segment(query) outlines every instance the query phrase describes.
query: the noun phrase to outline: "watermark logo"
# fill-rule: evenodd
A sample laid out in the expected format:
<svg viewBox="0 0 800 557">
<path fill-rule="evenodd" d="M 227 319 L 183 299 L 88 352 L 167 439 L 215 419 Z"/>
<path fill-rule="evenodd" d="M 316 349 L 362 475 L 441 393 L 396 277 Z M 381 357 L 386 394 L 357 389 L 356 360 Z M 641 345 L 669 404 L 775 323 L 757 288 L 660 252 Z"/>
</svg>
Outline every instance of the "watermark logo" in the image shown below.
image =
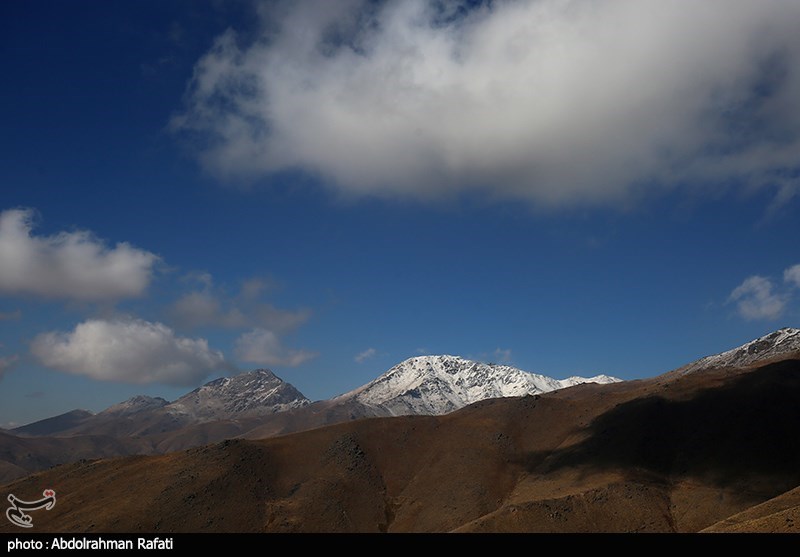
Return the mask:
<svg viewBox="0 0 800 557">
<path fill-rule="evenodd" d="M 43 498 L 36 501 L 29 502 L 21 500 L 12 494 L 8 495 L 8 501 L 13 505 L 6 510 L 6 515 L 11 523 L 24 528 L 30 528 L 33 526 L 32 517 L 24 512 L 42 509 L 49 510 L 53 508 L 56 502 L 55 491 L 51 489 L 45 489 L 43 492 Z"/>
</svg>

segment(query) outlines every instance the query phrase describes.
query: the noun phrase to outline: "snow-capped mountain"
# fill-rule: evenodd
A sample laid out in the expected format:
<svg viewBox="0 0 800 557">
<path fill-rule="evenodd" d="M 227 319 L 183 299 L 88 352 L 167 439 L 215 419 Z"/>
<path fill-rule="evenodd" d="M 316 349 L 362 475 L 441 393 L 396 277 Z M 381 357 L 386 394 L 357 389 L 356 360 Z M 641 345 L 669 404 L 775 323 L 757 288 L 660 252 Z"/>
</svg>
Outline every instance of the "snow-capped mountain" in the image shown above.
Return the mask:
<svg viewBox="0 0 800 557">
<path fill-rule="evenodd" d="M 225 377 L 209 382 L 165 406 L 165 410 L 174 415 L 187 415 L 198 421 L 239 418 L 270 414 L 308 405 L 311 401 L 290 384 L 282 380 L 266 369 L 259 369 L 254 371 L 243 373 L 230 377 Z"/>
<path fill-rule="evenodd" d="M 790 357 L 800 357 L 800 329 L 792 328 L 783 328 L 738 347 L 715 355 L 708 356 L 675 370 L 678 374 L 686 374 L 713 368 L 744 368 Z"/>
<path fill-rule="evenodd" d="M 447 413 L 484 399 L 538 394 L 588 382 L 609 383 L 621 381 L 602 374 L 591 378 L 573 377 L 562 380 L 523 371 L 510 366 L 483 363 L 448 355 L 412 357 L 395 366 L 370 383 L 332 399 L 337 402 L 354 401 L 369 407 L 379 408 L 391 415 L 408 415 L 419 414 L 438 415 Z"/>
</svg>

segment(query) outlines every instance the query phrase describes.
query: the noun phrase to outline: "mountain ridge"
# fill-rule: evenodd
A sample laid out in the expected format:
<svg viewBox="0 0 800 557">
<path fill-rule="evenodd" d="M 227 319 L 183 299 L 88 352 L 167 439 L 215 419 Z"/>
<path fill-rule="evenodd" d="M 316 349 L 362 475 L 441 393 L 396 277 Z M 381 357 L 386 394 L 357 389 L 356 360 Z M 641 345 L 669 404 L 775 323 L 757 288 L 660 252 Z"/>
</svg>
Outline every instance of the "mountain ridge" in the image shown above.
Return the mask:
<svg viewBox="0 0 800 557">
<path fill-rule="evenodd" d="M 588 378 L 573 376 L 561 380 L 525 371 L 506 365 L 485 363 L 449 355 L 430 355 L 409 358 L 391 368 L 371 381 L 349 392 L 316 402 L 337 404 L 354 400 L 364 405 L 366 415 L 442 414 L 483 399 L 499 396 L 523 396 L 571 386 L 586 382 L 614 382 L 620 380 L 603 374 Z M 270 370 L 262 368 L 212 380 L 173 401 L 167 401 L 160 397 L 137 395 L 94 414 L 82 410 L 81 419 L 68 421 L 74 427 L 48 430 L 43 427 L 47 423 L 59 424 L 58 416 L 41 420 L 10 430 L 13 434 L 36 435 L 81 433 L 91 424 L 107 418 L 122 419 L 150 414 L 162 417 L 154 427 L 174 428 L 178 426 L 214 421 L 248 418 L 298 409 L 313 403 L 295 387 L 278 377 Z M 419 363 L 427 363 L 431 372 L 441 371 L 442 363 L 451 372 L 457 368 L 463 368 L 468 373 L 458 373 L 456 379 L 462 382 L 472 381 L 464 393 L 454 393 L 452 382 L 441 382 L 442 375 L 435 373 L 428 377 L 419 374 L 414 378 L 415 388 L 430 391 L 430 381 L 437 382 L 447 391 L 438 398 L 440 404 L 413 405 L 407 402 L 414 395 L 406 392 L 376 392 L 376 386 L 388 383 L 387 377 L 395 377 L 410 366 L 418 368 Z M 475 381 L 476 375 L 485 375 L 484 382 Z M 71 411 L 59 416 L 66 416 L 78 411 Z"/>
<path fill-rule="evenodd" d="M 212 380 L 171 402 L 159 397 L 137 395 L 94 414 L 86 411 L 73 411 L 10 430 L 11 434 L 31 436 L 53 435 L 64 436 L 81 434 L 134 435 L 139 436 L 165 432 L 198 423 L 256 417 L 307 405 L 311 402 L 291 384 L 280 379 L 269 370 L 257 369 L 229 377 L 222 377 Z"/>
<path fill-rule="evenodd" d="M 294 410 L 311 405 L 332 414 L 347 415 L 348 411 L 331 412 L 330 405 L 350 404 L 354 409 L 348 413 L 356 417 L 446 413 L 487 398 L 541 393 L 589 382 L 602 383 L 618 382 L 617 378 L 602 374 L 587 378 L 575 376 L 558 379 L 521 370 L 507 365 L 480 362 L 453 355 L 443 354 L 407 358 L 367 383 L 345 393 L 319 401 L 311 401 L 291 384 L 282 380 L 269 369 L 258 369 L 212 380 L 171 402 L 159 397 L 137 395 L 95 414 L 82 410 L 74 410 L 9 430 L 10 434 L 30 436 L 65 435 L 86 433 L 147 435 L 169 431 L 204 422 L 239 419 Z M 683 375 L 714 368 L 743 369 L 768 362 L 800 355 L 800 328 L 783 327 L 729 350 L 700 358 L 665 374 Z M 113 416 L 122 429 L 106 426 L 91 430 L 99 422 Z M 149 425 L 139 428 L 130 423 L 135 416 L 149 416 Z M 424 369 L 431 373 L 426 377 L 420 372 Z M 256 385 L 256 392 L 247 390 Z"/>
<path fill-rule="evenodd" d="M 170 403 L 158 397 L 137 396 L 112 406 L 97 414 L 75 411 L 6 431 L 7 458 L 0 458 L 1 477 L 8 480 L 39 470 L 47 462 L 68 462 L 70 458 L 62 438 L 74 438 L 82 447 L 83 458 L 90 458 L 94 446 L 98 457 L 108 455 L 109 449 L 105 439 L 124 438 L 137 441 L 123 445 L 138 454 L 162 454 L 231 439 L 260 439 L 310 430 L 343 422 L 414 414 L 443 415 L 501 398 L 527 398 L 555 392 L 563 399 L 582 396 L 587 391 L 601 396 L 634 388 L 642 384 L 674 388 L 681 377 L 704 375 L 709 386 L 716 381 L 721 385 L 732 370 L 738 374 L 753 368 L 760 359 L 771 361 L 795 355 L 800 360 L 800 351 L 793 350 L 797 329 L 783 328 L 721 354 L 747 354 L 747 360 L 716 356 L 702 358 L 683 367 L 648 379 L 621 381 L 601 374 L 592 378 L 572 377 L 559 380 L 496 364 L 487 364 L 449 355 L 413 357 L 405 360 L 361 387 L 330 399 L 312 402 L 269 370 L 258 370 L 213 380 Z M 40 443 L 46 459 L 20 460 L 32 443 Z M 428 383 L 413 374 L 435 364 L 440 367 L 435 373 L 423 374 Z M 286 399 L 270 399 L 270 394 L 297 392 Z M 260 396 L 253 397 L 248 386 L 260 386 Z M 215 392 L 221 395 L 213 404 L 206 404 Z M 26 440 L 24 445 L 14 442 L 15 437 Z M 498 375 L 506 379 L 495 385 Z"/>
<path fill-rule="evenodd" d="M 761 365 L 777 360 L 800 356 L 800 329 L 789 327 L 783 327 L 731 349 L 701 358 L 678 368 L 671 373 L 684 375 L 712 368 L 744 369 L 756 365 Z"/>
<path fill-rule="evenodd" d="M 63 497 L 51 511 L 36 514 L 36 529 L 48 532 L 185 532 L 367 533 L 371 532 L 684 533 L 719 530 L 798 532 L 800 444 L 795 441 L 800 409 L 800 359 L 788 359 L 739 374 L 720 369 L 607 384 L 586 383 L 533 396 L 488 399 L 440 416 L 402 416 L 341 422 L 330 426 L 257 440 L 231 439 L 186 450 L 144 457 L 128 457 L 74 463 L 47 470 L 4 486 L 16 495 L 41 492 L 41 485 L 54 485 Z M 137 498 L 119 497 L 120 478 Z M 13 532 L 14 525 L 0 522 L 0 532 Z"/>
</svg>

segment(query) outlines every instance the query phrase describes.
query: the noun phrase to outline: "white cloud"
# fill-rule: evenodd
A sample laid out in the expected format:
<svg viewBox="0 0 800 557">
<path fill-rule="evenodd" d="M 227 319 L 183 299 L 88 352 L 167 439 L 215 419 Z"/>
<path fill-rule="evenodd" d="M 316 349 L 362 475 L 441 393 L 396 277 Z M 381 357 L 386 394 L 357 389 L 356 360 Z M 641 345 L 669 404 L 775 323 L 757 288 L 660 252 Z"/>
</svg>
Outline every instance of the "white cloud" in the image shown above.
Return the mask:
<svg viewBox="0 0 800 557">
<path fill-rule="evenodd" d="M 358 363 L 362 363 L 368 359 L 373 358 L 377 354 L 377 350 L 374 348 L 369 348 L 359 353 L 354 357 L 354 361 Z"/>
<path fill-rule="evenodd" d="M 236 342 L 235 354 L 238 359 L 247 362 L 270 366 L 282 366 L 295 367 L 315 357 L 315 353 L 303 350 L 295 350 L 284 347 L 276 334 L 268 330 L 257 328 L 240 336 Z"/>
<path fill-rule="evenodd" d="M 138 296 L 144 293 L 152 278 L 153 267 L 159 258 L 152 253 L 135 248 L 126 243 L 119 243 L 111 249 L 88 232 L 62 232 L 53 236 L 32 236 L 34 211 L 27 209 L 13 209 L 0 212 L 0 292 L 10 294 L 28 294 L 52 298 L 63 298 L 88 301 L 106 300 Z"/>
<path fill-rule="evenodd" d="M 800 263 L 788 268 L 784 272 L 784 281 L 797 288 L 800 288 Z"/>
<path fill-rule="evenodd" d="M 741 316 L 748 320 L 763 319 L 774 319 L 780 316 L 785 308 L 787 301 L 786 297 L 773 292 L 774 286 L 770 280 L 761 276 L 751 276 L 731 292 L 729 300 L 736 302 L 738 310 Z"/>
<path fill-rule="evenodd" d="M 79 324 L 70 332 L 53 332 L 41 334 L 33 340 L 30 351 L 45 366 L 77 375 L 83 375 L 99 380 L 139 384 L 156 383 L 178 386 L 190 386 L 196 384 L 213 372 L 232 369 L 221 352 L 210 349 L 205 339 L 193 339 L 176 336 L 173 330 L 162 324 L 135 319 L 100 320 L 92 319 Z"/>
<path fill-rule="evenodd" d="M 14 355 L 15 356 L 0 357 L 0 381 L 3 377 L 18 361 L 18 356 Z"/>
<path fill-rule="evenodd" d="M 523 198 L 544 205 L 614 202 L 638 196 L 648 189 L 679 182 L 693 188 L 724 186 L 734 180 L 779 186 L 783 196 L 798 190 L 798 180 L 785 181 L 800 160 L 800 32 L 800 3 L 795 0 L 703 2 L 664 2 L 660 0 L 559 0 L 497 1 L 454 18 L 461 2 L 336 0 L 314 0 L 262 5 L 263 33 L 250 39 L 229 30 L 218 38 L 213 47 L 196 65 L 184 112 L 173 119 L 173 129 L 199 141 L 203 165 L 222 178 L 245 180 L 297 168 L 319 176 L 343 194 L 405 196 L 430 199 L 475 189 L 497 197 Z"/>
</svg>

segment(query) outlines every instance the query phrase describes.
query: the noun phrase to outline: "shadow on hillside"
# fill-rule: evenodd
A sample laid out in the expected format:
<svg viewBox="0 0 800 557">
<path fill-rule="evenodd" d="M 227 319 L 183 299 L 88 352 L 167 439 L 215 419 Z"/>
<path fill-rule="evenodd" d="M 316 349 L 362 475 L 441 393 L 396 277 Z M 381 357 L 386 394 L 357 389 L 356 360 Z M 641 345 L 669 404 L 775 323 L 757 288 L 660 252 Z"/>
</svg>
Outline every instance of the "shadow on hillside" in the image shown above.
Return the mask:
<svg viewBox="0 0 800 557">
<path fill-rule="evenodd" d="M 729 485 L 748 480 L 762 479 L 787 489 L 800 484 L 800 360 L 788 360 L 763 367 L 755 372 L 742 374 L 724 386 L 699 391 L 694 398 L 679 401 L 653 396 L 624 403 L 596 419 L 590 426 L 591 437 L 580 444 L 548 455 L 543 464 L 530 472 L 540 473 L 573 466 L 640 470 L 671 477 L 703 477 L 719 485 Z"/>
</svg>

